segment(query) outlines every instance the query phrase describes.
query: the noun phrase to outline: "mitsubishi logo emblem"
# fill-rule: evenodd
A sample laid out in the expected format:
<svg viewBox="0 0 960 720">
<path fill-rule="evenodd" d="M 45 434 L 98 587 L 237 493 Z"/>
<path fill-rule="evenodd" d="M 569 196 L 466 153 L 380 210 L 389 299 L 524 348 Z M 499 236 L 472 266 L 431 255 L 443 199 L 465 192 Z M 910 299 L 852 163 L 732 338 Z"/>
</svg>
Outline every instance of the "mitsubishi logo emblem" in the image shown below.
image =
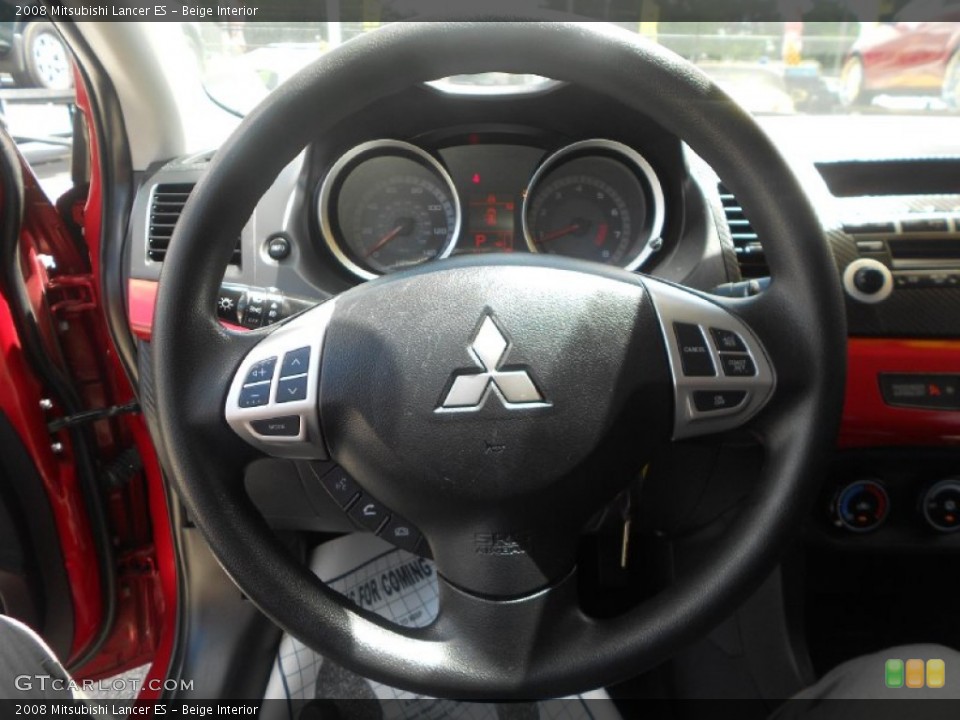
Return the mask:
<svg viewBox="0 0 960 720">
<path fill-rule="evenodd" d="M 501 364 L 506 356 L 509 344 L 507 339 L 490 314 L 487 313 L 470 345 L 470 352 L 481 371 L 457 370 L 438 411 L 449 410 L 479 410 L 485 403 L 488 396 L 493 392 L 507 409 L 515 409 L 545 405 L 544 398 L 534 383 L 529 372 L 524 369 L 501 369 Z"/>
</svg>

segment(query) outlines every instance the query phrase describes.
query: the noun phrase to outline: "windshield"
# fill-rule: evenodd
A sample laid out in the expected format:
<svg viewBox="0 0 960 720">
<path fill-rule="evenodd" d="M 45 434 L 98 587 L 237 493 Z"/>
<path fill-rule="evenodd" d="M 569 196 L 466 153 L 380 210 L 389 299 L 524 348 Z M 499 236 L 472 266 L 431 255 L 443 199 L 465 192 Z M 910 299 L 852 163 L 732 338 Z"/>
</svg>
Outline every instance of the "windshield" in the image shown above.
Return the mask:
<svg viewBox="0 0 960 720">
<path fill-rule="evenodd" d="M 634 22 L 617 24 L 669 49 L 698 65 L 747 110 L 757 115 L 900 114 L 923 115 L 956 113 L 960 102 L 960 28 L 960 5 L 951 10 L 949 0 L 922 0 L 940 3 L 939 16 L 955 21 L 932 22 L 903 21 L 881 22 L 849 20 L 838 22 Z M 359 34 L 376 31 L 381 22 L 278 22 L 197 23 L 185 28 L 202 69 L 205 89 L 216 102 L 236 114 L 245 114 L 276 87 L 306 64 Z M 490 73 L 444 79 L 438 86 L 453 92 L 518 92 L 548 81 L 537 76 Z M 910 16 L 908 5 L 900 14 Z"/>
</svg>

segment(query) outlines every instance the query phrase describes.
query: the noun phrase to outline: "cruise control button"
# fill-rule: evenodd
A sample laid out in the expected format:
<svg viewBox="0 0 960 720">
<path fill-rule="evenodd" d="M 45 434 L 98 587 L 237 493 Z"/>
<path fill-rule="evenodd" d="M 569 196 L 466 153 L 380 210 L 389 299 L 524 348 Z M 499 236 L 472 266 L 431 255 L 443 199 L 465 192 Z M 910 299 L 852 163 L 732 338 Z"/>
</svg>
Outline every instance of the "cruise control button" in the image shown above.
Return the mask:
<svg viewBox="0 0 960 720">
<path fill-rule="evenodd" d="M 365 495 L 361 495 L 349 512 L 350 517 L 355 520 L 363 526 L 375 532 L 379 530 L 389 518 L 387 511 L 380 503 Z"/>
<path fill-rule="evenodd" d="M 402 549 L 413 552 L 420 543 L 421 536 L 418 530 L 412 525 L 404 519 L 398 516 L 393 516 L 383 528 L 379 534 L 385 540 Z"/>
<path fill-rule="evenodd" d="M 286 378 L 280 380 L 278 386 L 276 401 L 278 403 L 284 403 L 297 401 L 305 399 L 307 395 L 307 376 L 303 375 L 298 377 Z"/>
<path fill-rule="evenodd" d="M 263 383 L 252 385 L 247 385 L 241 388 L 238 404 L 240 408 L 252 408 L 267 405 L 269 401 L 271 383 L 268 381 Z"/>
<path fill-rule="evenodd" d="M 747 377 L 756 375 L 756 369 L 752 359 L 749 355 L 721 354 L 721 362 L 723 369 L 724 375 L 736 377 Z"/>
<path fill-rule="evenodd" d="M 719 351 L 746 352 L 746 348 L 740 336 L 731 331 L 711 327 L 710 331 L 713 337 L 715 345 Z"/>
<path fill-rule="evenodd" d="M 360 494 L 360 487 L 346 472 L 343 468 L 336 467 L 321 478 L 320 482 L 336 502 L 344 509 L 348 508 L 351 504 Z"/>
<path fill-rule="evenodd" d="M 292 351 L 287 352 L 284 356 L 280 372 L 281 379 L 296 375 L 300 375 L 307 372 L 309 364 L 310 351 L 310 347 L 303 347 Z"/>
<path fill-rule="evenodd" d="M 701 412 L 708 412 L 722 410 L 726 410 L 738 407 L 743 403 L 746 397 L 746 391 L 694 391 L 693 396 L 694 404 L 697 410 Z"/>
<path fill-rule="evenodd" d="M 247 374 L 244 385 L 259 383 L 272 380 L 277 360 L 277 357 L 273 357 L 258 362 L 251 366 Z"/>
<path fill-rule="evenodd" d="M 297 415 L 292 415 L 275 418 L 251 421 L 251 426 L 255 432 L 262 436 L 271 437 L 297 437 L 300 432 L 301 417 Z"/>
<path fill-rule="evenodd" d="M 680 352 L 683 374 L 689 376 L 714 376 L 716 372 L 706 341 L 701 330 L 697 325 L 682 323 L 674 323 L 674 330 Z"/>
</svg>

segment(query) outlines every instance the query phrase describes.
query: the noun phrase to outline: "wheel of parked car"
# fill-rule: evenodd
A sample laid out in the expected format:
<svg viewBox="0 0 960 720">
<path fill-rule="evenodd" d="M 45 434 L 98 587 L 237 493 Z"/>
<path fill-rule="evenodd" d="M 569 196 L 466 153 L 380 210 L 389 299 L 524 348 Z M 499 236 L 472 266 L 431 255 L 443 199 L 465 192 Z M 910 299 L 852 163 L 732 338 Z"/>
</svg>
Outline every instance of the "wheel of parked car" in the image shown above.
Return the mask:
<svg viewBox="0 0 960 720">
<path fill-rule="evenodd" d="M 585 23 L 397 23 L 342 45 L 286 82 L 242 121 L 188 199 L 167 251 L 154 318 L 151 360 L 153 383 L 142 397 L 155 405 L 168 468 L 183 503 L 232 579 L 271 619 L 331 660 L 377 681 L 431 695 L 485 698 L 560 696 L 601 686 L 648 669 L 704 634 L 758 586 L 799 531 L 817 491 L 820 464 L 834 446 L 843 404 L 846 346 L 843 295 L 834 258 L 803 184 L 755 120 L 696 67 L 627 31 Z M 306 145 L 393 93 L 441 77 L 493 71 L 549 76 L 619 100 L 669 127 L 722 176 L 763 238 L 772 281 L 754 298 L 726 298 L 596 263 L 548 254 L 482 255 L 431 262 L 359 285 L 288 321 L 242 334 L 222 327 L 212 309 L 243 224 L 276 176 Z M 579 604 L 578 538 L 591 519 L 634 482 L 665 444 L 736 429 L 750 434 L 764 448 L 763 470 L 737 514 L 704 555 L 663 591 L 613 619 L 591 618 Z M 366 521 L 406 521 L 423 533 L 439 577 L 439 616 L 424 629 L 392 625 L 324 585 L 269 528 L 244 492 L 242 468 L 264 454 L 316 461 L 340 498 L 368 494 L 392 510 L 388 520 L 371 500 L 357 506 Z"/>
<path fill-rule="evenodd" d="M 72 68 L 68 50 L 52 24 L 47 22 L 35 22 L 27 25 L 23 33 L 24 76 L 17 77 L 18 84 L 47 89 L 67 89 L 73 86 Z"/>
<path fill-rule="evenodd" d="M 846 60 L 841 71 L 840 79 L 839 100 L 844 107 L 854 107 L 868 104 L 872 98 L 870 94 L 865 88 L 865 68 L 862 58 L 858 55 L 853 55 Z"/>
<path fill-rule="evenodd" d="M 942 90 L 942 98 L 947 105 L 952 108 L 960 108 L 960 50 L 955 51 L 946 68 Z"/>
</svg>

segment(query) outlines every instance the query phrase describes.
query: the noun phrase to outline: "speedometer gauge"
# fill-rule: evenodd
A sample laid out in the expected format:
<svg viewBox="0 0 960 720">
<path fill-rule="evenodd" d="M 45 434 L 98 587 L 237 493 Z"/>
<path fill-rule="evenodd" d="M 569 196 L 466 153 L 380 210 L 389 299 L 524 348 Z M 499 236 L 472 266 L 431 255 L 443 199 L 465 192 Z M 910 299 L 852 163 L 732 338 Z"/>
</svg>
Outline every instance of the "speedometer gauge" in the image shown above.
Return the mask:
<svg viewBox="0 0 960 720">
<path fill-rule="evenodd" d="M 382 140 L 363 144 L 346 153 L 332 168 L 322 186 L 318 203 L 322 231 L 330 249 L 345 267 L 360 278 L 367 279 L 449 255 L 456 241 L 460 225 L 460 206 L 449 175 L 438 161 L 420 148 L 398 141 Z"/>
<path fill-rule="evenodd" d="M 636 152 L 620 143 L 604 140 L 590 140 L 567 146 L 548 158 L 535 173 L 526 196 L 523 211 L 524 233 L 529 249 L 533 252 L 557 254 L 619 266 L 632 270 L 638 268 L 662 243 L 660 236 L 663 226 L 663 195 L 659 182 L 650 165 Z"/>
</svg>

